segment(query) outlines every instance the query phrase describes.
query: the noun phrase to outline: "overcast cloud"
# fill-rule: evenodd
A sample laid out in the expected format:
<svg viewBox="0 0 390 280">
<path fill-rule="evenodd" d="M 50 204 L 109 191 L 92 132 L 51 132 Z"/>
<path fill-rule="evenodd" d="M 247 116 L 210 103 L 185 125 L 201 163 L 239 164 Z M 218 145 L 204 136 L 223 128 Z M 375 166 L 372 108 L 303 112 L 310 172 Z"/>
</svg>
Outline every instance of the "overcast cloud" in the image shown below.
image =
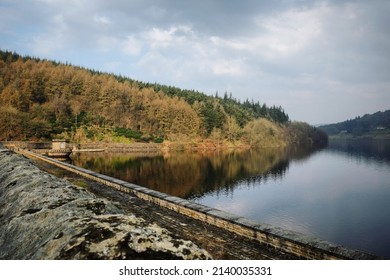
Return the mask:
<svg viewBox="0 0 390 280">
<path fill-rule="evenodd" d="M 304 1 L 294 0 L 268 1 L 246 0 L 236 1 L 209 0 L 183 1 L 153 0 L 111 1 L 99 0 L 40 0 L 30 1 L 0 0 L 0 48 L 15 51 L 24 55 L 31 55 L 79 65 L 98 70 L 120 74 L 136 79 L 198 90 L 213 95 L 217 90 L 221 96 L 226 91 L 241 100 L 249 99 L 270 105 L 281 105 L 293 120 L 301 120 L 314 124 L 335 122 L 390 108 L 390 1 Z"/>
</svg>

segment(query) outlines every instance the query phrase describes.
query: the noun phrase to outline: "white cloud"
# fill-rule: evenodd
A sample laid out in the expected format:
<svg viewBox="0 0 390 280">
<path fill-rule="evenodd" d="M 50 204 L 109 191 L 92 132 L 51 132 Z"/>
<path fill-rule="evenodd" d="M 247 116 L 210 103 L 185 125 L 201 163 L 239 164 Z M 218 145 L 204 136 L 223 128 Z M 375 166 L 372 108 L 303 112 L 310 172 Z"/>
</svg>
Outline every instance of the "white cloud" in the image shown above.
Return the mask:
<svg viewBox="0 0 390 280">
<path fill-rule="evenodd" d="M 225 75 L 237 77 L 239 76 L 243 76 L 245 73 L 245 63 L 243 60 L 235 59 L 237 60 L 227 59 L 219 59 L 221 60 L 214 61 L 212 67 L 212 72 L 217 75 Z"/>
<path fill-rule="evenodd" d="M 120 41 L 116 36 L 106 35 L 103 34 L 95 38 L 96 41 L 94 42 L 96 45 L 98 51 L 105 52 L 107 53 L 112 51 L 116 49 L 118 45 L 119 43 L 120 45 Z"/>
<path fill-rule="evenodd" d="M 139 55 L 142 49 L 142 47 L 143 43 L 139 40 L 134 37 L 136 36 L 130 36 L 132 35 L 128 36 L 123 40 L 122 45 L 122 51 L 126 54 L 134 56 Z"/>
<path fill-rule="evenodd" d="M 260 26 L 266 30 L 264 34 L 255 39 L 254 46 L 264 50 L 269 57 L 294 55 L 296 53 L 302 51 L 312 43 L 321 33 L 321 23 L 319 20 L 319 15 L 322 11 L 323 8 L 306 11 L 300 11 L 290 10 L 274 18 L 267 18 L 263 21 L 260 22 Z"/>
<path fill-rule="evenodd" d="M 100 25 L 104 26 L 108 26 L 112 24 L 112 22 L 109 17 L 104 16 L 100 16 L 96 15 L 94 18 L 94 22 Z"/>
<path fill-rule="evenodd" d="M 277 14 L 265 17 L 261 14 L 253 19 L 254 25 L 251 33 L 247 34 L 246 37 L 223 38 L 216 36 L 210 38 L 211 42 L 217 46 L 222 47 L 229 48 L 236 51 L 249 52 L 253 55 L 264 57 L 270 59 L 293 55 L 304 50 L 309 46 L 321 35 L 322 29 L 322 25 L 321 18 L 330 11 L 326 6 L 319 6 L 312 9 L 304 10 L 297 10 L 293 9 Z"/>
<path fill-rule="evenodd" d="M 192 30 L 189 26 L 180 25 L 178 26 L 172 26 L 167 29 L 163 29 L 154 27 L 150 30 L 145 33 L 143 37 L 151 48 L 157 48 L 155 49 L 170 47 L 172 46 L 177 47 L 180 45 L 186 44 L 189 41 L 193 42 L 193 36 L 194 34 Z"/>
<path fill-rule="evenodd" d="M 172 42 L 174 39 L 174 34 L 176 30 L 176 28 L 172 27 L 171 28 L 167 30 L 163 30 L 158 28 L 152 28 L 146 35 L 147 41 L 148 39 L 148 43 L 152 48 L 156 48 L 167 47 L 172 44 Z"/>
</svg>

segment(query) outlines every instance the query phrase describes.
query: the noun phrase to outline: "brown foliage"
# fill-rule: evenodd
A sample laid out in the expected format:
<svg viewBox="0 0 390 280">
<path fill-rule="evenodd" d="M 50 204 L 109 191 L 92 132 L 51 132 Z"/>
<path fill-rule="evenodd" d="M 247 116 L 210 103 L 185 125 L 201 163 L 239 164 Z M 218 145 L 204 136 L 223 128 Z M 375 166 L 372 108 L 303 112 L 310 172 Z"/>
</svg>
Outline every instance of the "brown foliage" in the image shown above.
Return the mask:
<svg viewBox="0 0 390 280">
<path fill-rule="evenodd" d="M 113 76 L 108 74 L 96 74 L 91 71 L 67 65 L 29 59 L 24 62 L 21 58 L 13 62 L 0 61 L 0 71 L 1 75 L 0 86 L 0 103 L 3 115 L 1 121 L 3 125 L 0 135 L 0 140 L 13 139 L 20 139 L 24 137 L 47 137 L 48 127 L 51 134 L 74 130 L 81 126 L 122 127 L 139 131 L 143 133 L 170 138 L 177 134 L 184 134 L 190 136 L 199 134 L 201 123 L 200 117 L 189 104 L 177 97 L 169 97 L 161 92 L 156 93 L 152 88 L 141 88 L 137 85 L 128 81 L 120 82 Z M 26 123 L 22 124 L 18 118 L 21 113 L 26 115 Z M 43 129 L 42 133 L 38 133 L 39 127 Z"/>
<path fill-rule="evenodd" d="M 207 138 L 220 142 L 226 141 L 231 142 L 241 141 L 245 144 L 267 146 L 284 145 L 286 141 L 281 126 L 258 117 L 275 115 L 273 119 L 281 119 L 285 122 L 289 119 L 280 108 L 268 108 L 248 101 L 242 104 L 231 98 L 213 98 L 197 92 L 183 91 L 171 87 L 146 84 L 110 74 L 104 74 L 74 66 L 20 56 L 0 51 L 0 140 L 46 139 L 55 137 L 61 134 L 81 141 L 81 134 L 91 140 L 101 140 L 124 135 L 115 135 L 115 131 L 129 132 L 125 137 L 142 141 L 156 140 L 185 141 L 194 139 Z M 297 129 L 292 129 L 291 136 L 300 139 L 295 133 Z M 130 135 L 142 135 L 137 138 Z"/>
</svg>

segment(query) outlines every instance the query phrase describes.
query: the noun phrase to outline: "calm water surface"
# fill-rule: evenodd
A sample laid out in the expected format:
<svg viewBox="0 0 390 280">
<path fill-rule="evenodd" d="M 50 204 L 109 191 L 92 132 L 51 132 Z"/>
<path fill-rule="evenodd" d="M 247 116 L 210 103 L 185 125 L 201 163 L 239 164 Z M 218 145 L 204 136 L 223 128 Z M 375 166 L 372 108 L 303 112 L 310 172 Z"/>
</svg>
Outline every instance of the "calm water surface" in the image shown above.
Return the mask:
<svg viewBox="0 0 390 280">
<path fill-rule="evenodd" d="M 181 197 L 206 205 L 243 216 L 260 222 L 267 223 L 321 238 L 335 243 L 370 252 L 390 258 L 390 141 L 331 141 L 327 148 L 315 151 L 302 149 L 286 150 L 262 150 L 241 152 L 189 153 L 150 154 L 146 155 L 136 154 L 119 154 L 97 153 L 80 154 L 72 160 L 76 165 L 173 195 Z"/>
</svg>

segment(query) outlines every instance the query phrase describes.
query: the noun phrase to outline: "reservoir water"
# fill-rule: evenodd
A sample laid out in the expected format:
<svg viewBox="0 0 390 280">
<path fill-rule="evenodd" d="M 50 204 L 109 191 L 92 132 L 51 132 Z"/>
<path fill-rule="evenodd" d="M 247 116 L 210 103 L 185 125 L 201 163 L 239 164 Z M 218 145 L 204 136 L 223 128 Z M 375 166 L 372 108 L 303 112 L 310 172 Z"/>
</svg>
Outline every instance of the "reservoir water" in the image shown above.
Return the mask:
<svg viewBox="0 0 390 280">
<path fill-rule="evenodd" d="M 292 149 L 264 149 L 245 151 L 215 152 L 172 152 L 165 154 L 81 153 L 73 158 L 73 164 L 104 174 L 189 200 L 255 220 L 261 223 L 266 223 L 306 234 L 349 247 L 380 255 L 390 260 L 390 140 L 341 140 L 329 142 L 328 147 L 318 150 L 300 148 Z"/>
</svg>

